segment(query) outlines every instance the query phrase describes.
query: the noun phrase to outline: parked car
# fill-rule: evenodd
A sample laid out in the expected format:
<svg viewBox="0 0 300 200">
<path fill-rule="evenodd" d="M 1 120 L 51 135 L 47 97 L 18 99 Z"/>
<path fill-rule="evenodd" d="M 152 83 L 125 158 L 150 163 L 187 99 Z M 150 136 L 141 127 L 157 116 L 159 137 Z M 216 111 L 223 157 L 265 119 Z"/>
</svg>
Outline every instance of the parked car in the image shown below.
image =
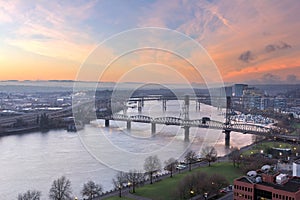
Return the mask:
<svg viewBox="0 0 300 200">
<path fill-rule="evenodd" d="M 186 168 L 188 166 L 181 164 L 180 164 L 176 166 L 177 171 L 178 170 L 182 170 Z"/>
</svg>

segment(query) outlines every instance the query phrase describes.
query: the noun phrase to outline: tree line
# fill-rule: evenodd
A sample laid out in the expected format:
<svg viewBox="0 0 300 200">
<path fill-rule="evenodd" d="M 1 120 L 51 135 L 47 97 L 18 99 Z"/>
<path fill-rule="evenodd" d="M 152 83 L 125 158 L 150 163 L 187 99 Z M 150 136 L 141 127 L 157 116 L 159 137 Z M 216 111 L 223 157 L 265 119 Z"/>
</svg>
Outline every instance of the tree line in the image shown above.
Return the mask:
<svg viewBox="0 0 300 200">
<path fill-rule="evenodd" d="M 153 178 L 156 173 L 162 169 L 162 165 L 157 155 L 153 155 L 146 158 L 144 164 L 144 168 L 145 172 L 134 169 L 127 172 L 118 172 L 112 180 L 112 182 L 115 188 L 113 189 L 118 190 L 119 196 L 120 198 L 122 195 L 122 189 L 129 188 L 130 192 L 135 193 L 136 187 L 140 185 L 140 184 L 144 184 L 145 180 L 149 179 L 149 183 L 153 185 Z M 48 196 L 50 200 L 70 200 L 75 198 L 72 194 L 71 181 L 64 176 L 63 176 L 53 181 L 49 192 Z M 82 197 L 85 199 L 90 200 L 100 196 L 103 192 L 103 188 L 100 184 L 96 184 L 95 182 L 90 180 L 83 185 L 81 192 Z M 20 193 L 18 196 L 18 200 L 40 200 L 42 195 L 41 191 L 33 190 L 29 190 L 24 193 Z M 209 163 L 209 167 L 211 162 L 215 161 L 217 157 L 217 153 L 214 147 L 206 147 L 202 149 L 202 157 Z M 164 162 L 165 166 L 164 169 L 170 172 L 171 179 L 174 175 L 174 172 L 179 163 L 176 159 L 171 158 Z M 198 188 L 203 186 L 200 186 L 198 182 L 194 182 L 195 177 L 190 177 L 188 176 L 184 179 L 183 179 L 181 184 L 186 184 L 190 185 L 189 189 L 194 188 L 195 194 L 203 190 Z M 190 171 L 193 163 L 197 162 L 196 152 L 190 150 L 186 153 L 185 158 L 185 163 L 188 163 Z M 186 196 L 187 190 L 186 186 L 182 188 L 180 187 L 178 195 L 181 196 Z M 213 181 L 217 183 L 219 181 L 215 180 Z M 223 179 L 219 179 L 224 183 Z M 216 184 L 215 186 L 220 186 Z M 205 188 L 207 191 L 209 190 Z"/>
</svg>

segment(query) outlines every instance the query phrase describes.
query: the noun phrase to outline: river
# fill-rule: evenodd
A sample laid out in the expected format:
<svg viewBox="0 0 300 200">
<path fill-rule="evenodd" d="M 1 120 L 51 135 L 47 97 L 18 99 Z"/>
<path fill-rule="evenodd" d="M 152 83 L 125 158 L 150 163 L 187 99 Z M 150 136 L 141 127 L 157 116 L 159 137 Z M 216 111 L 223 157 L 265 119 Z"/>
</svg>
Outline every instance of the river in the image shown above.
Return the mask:
<svg viewBox="0 0 300 200">
<path fill-rule="evenodd" d="M 37 132 L 19 135 L 4 136 L 0 138 L 0 189 L 1 199 L 17 199 L 17 195 L 24 192 L 29 189 L 34 189 L 42 191 L 42 199 L 48 199 L 48 193 L 53 180 L 63 175 L 70 179 L 74 196 L 81 197 L 80 193 L 83 183 L 92 180 L 102 185 L 105 191 L 112 189 L 112 180 L 117 170 L 142 169 L 145 157 L 152 155 L 158 155 L 162 163 L 167 159 L 171 157 L 179 158 L 186 150 L 191 149 L 199 153 L 202 147 L 208 145 L 214 145 L 220 156 L 225 154 L 231 151 L 225 145 L 224 134 L 218 130 L 213 130 L 193 128 L 190 129 L 190 142 L 184 142 L 184 135 L 182 127 L 157 125 L 157 135 L 151 138 L 151 126 L 148 124 L 132 123 L 131 127 L 131 131 L 126 131 L 126 122 L 110 122 L 110 127 L 105 129 L 103 120 L 96 120 L 90 124 L 86 125 L 84 129 L 74 133 L 68 132 L 64 130 L 52 130 L 46 133 Z M 182 117 L 180 110 L 183 102 L 177 101 L 167 101 L 167 112 L 162 112 L 162 103 L 158 101 L 146 102 L 141 114 L 154 117 L 163 116 L 169 116 Z M 222 111 L 207 105 L 201 104 L 201 111 L 195 111 L 195 104 L 191 101 L 190 110 L 190 118 L 193 119 L 201 118 L 205 116 L 212 119 L 223 120 Z M 253 143 L 253 136 L 232 132 L 230 144 L 231 147 L 241 147 Z M 130 115 L 138 115 L 137 108 L 130 108 L 126 113 Z"/>
</svg>

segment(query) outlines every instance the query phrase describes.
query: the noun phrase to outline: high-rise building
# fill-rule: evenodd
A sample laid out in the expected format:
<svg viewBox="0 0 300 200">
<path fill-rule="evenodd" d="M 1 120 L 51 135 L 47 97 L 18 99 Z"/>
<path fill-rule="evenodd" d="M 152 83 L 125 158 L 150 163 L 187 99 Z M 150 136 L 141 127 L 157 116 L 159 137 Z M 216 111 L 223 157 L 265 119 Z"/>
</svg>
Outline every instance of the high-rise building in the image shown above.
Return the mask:
<svg viewBox="0 0 300 200">
<path fill-rule="evenodd" d="M 236 84 L 232 86 L 232 96 L 237 97 L 241 97 L 243 95 L 243 91 L 249 86 L 245 84 Z"/>
</svg>

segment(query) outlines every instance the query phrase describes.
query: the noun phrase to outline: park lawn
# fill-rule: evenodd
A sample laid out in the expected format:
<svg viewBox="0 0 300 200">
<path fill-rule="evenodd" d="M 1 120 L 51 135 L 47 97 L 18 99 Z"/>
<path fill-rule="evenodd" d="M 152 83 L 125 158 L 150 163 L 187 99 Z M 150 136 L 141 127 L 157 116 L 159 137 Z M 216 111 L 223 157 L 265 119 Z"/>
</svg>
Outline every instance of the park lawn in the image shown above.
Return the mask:
<svg viewBox="0 0 300 200">
<path fill-rule="evenodd" d="M 134 200 L 132 198 L 124 197 L 122 195 L 121 199 L 119 196 L 114 196 L 112 197 L 104 198 L 104 200 L 121 200 L 119 199 L 124 200 Z"/>
<path fill-rule="evenodd" d="M 236 168 L 234 168 L 232 163 L 228 162 L 224 163 L 224 162 L 220 163 L 212 163 L 212 167 L 202 167 L 192 170 L 192 172 L 185 172 L 180 174 L 176 174 L 173 178 L 167 178 L 161 181 L 155 183 L 151 185 L 146 185 L 137 189 L 136 191 L 136 195 L 147 197 L 151 199 L 158 200 L 173 200 L 174 198 L 173 194 L 177 187 L 177 186 L 182 178 L 183 179 L 186 175 L 191 173 L 195 173 L 199 171 L 207 173 L 211 175 L 217 173 L 215 174 L 220 174 L 225 176 L 228 181 L 232 184 L 234 179 L 241 176 L 242 174 L 240 170 Z"/>
<path fill-rule="evenodd" d="M 294 149 L 295 147 L 298 148 L 298 145 L 293 145 L 288 143 L 280 142 L 268 141 L 264 141 L 266 142 L 261 142 L 257 144 L 250 149 L 242 153 L 244 156 L 248 156 L 252 154 L 261 153 L 261 151 L 262 149 L 265 154 L 267 151 L 267 149 L 269 149 L 273 147 L 278 148 L 287 148 Z"/>
<path fill-rule="evenodd" d="M 243 174 L 239 168 L 234 168 L 232 162 L 221 162 L 219 163 L 212 163 L 211 167 L 206 167 L 198 168 L 194 171 L 200 171 L 205 172 L 211 175 L 214 174 L 218 174 L 222 175 L 227 179 L 230 184 L 233 184 L 233 180 L 243 175 Z"/>
<path fill-rule="evenodd" d="M 296 121 L 293 125 L 294 128 L 299 129 L 300 129 L 300 123 L 296 123 Z M 299 134 L 296 129 L 295 131 L 290 134 L 293 135 L 298 135 Z"/>
</svg>

